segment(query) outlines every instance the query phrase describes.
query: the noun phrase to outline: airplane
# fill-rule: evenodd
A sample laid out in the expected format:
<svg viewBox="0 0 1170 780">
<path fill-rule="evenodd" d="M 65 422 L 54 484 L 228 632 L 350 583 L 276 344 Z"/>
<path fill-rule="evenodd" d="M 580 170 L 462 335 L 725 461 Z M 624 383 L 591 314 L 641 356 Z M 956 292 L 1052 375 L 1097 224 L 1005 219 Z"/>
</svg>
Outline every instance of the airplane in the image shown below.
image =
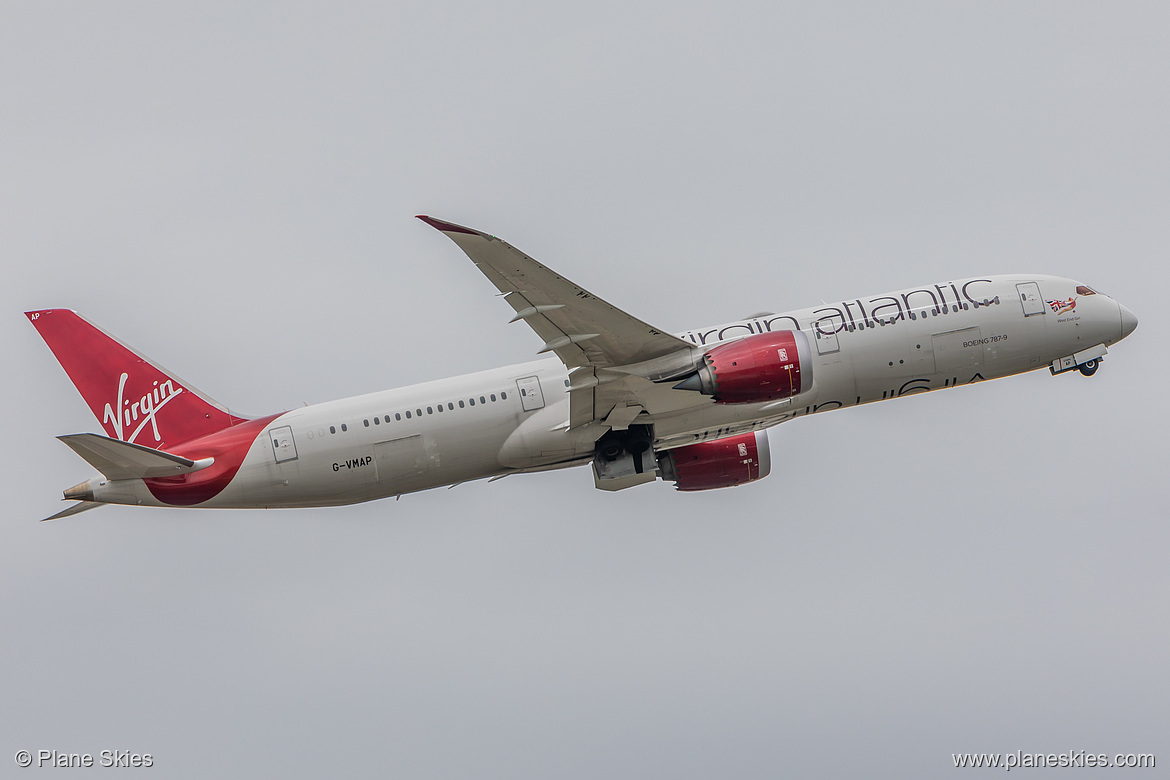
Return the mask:
<svg viewBox="0 0 1170 780">
<path fill-rule="evenodd" d="M 64 491 L 64 500 L 75 502 L 48 521 L 108 504 L 212 508 L 278 508 L 346 505 L 483 479 L 591 465 L 595 487 L 612 492 L 661 479 L 686 492 L 743 485 L 767 477 L 771 464 L 766 429 L 798 417 L 1038 370 L 1093 376 L 1111 346 L 1134 332 L 1138 319 L 1125 306 L 1085 284 L 1056 276 L 1026 274 L 971 277 L 776 314 L 763 312 L 729 323 L 671 334 L 622 311 L 492 235 L 420 214 L 419 219 L 446 235 L 471 259 L 515 311 L 511 321 L 526 323 L 543 342 L 535 361 L 319 404 L 254 418 L 239 416 L 66 308 L 25 312 L 101 424 L 105 434 L 77 433 L 58 437 L 101 474 Z"/>
</svg>

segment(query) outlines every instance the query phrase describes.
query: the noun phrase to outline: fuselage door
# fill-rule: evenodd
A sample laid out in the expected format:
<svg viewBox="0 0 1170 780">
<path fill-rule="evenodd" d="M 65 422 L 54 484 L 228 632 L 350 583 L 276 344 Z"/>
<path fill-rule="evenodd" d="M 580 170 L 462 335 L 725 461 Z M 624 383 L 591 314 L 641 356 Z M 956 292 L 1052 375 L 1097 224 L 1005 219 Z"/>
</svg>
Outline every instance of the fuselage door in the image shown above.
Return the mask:
<svg viewBox="0 0 1170 780">
<path fill-rule="evenodd" d="M 823 318 L 811 324 L 818 355 L 824 355 L 838 352 L 840 348 L 837 331 L 844 328 L 844 323 L 834 318 Z"/>
<path fill-rule="evenodd" d="M 298 457 L 292 431 L 290 426 L 283 426 L 269 430 L 269 436 L 272 446 L 276 462 L 279 463 L 294 460 Z"/>
<path fill-rule="evenodd" d="M 1043 300 L 1037 283 L 1033 282 L 1021 283 L 1016 285 L 1023 309 L 1025 318 L 1035 315 L 1043 315 L 1045 312 L 1045 305 Z"/>
<path fill-rule="evenodd" d="M 545 404 L 542 393 L 538 376 L 532 376 L 516 380 L 517 389 L 520 394 L 523 411 L 530 411 L 543 408 Z"/>
</svg>

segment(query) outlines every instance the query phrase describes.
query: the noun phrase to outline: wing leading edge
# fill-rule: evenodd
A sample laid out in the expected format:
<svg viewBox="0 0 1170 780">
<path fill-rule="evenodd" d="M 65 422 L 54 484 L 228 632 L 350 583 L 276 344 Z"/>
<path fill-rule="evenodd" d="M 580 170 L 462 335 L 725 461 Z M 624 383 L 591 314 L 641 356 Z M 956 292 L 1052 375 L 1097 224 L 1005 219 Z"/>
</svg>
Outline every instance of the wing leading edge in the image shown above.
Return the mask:
<svg viewBox="0 0 1170 780">
<path fill-rule="evenodd" d="M 502 240 L 482 232 L 420 214 L 419 219 L 442 232 L 461 248 L 501 293 L 516 312 L 513 321 L 524 320 L 545 343 L 540 352 L 554 352 L 569 369 L 581 367 L 606 368 L 653 362 L 678 354 L 688 355 L 695 349 L 694 345 L 650 325 L 617 308 L 548 268 Z"/>
</svg>

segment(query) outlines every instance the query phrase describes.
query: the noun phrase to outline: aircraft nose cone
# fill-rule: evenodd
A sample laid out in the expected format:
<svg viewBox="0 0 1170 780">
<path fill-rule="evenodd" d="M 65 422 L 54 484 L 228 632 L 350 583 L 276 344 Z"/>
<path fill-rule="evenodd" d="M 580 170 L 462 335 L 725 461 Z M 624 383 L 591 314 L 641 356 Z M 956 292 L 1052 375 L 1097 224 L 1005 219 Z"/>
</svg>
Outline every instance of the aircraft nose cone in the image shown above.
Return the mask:
<svg viewBox="0 0 1170 780">
<path fill-rule="evenodd" d="M 1138 323 L 1138 319 L 1129 309 L 1122 305 L 1118 304 L 1120 312 L 1121 328 L 1121 338 L 1124 338 L 1131 334 L 1136 328 Z"/>
</svg>

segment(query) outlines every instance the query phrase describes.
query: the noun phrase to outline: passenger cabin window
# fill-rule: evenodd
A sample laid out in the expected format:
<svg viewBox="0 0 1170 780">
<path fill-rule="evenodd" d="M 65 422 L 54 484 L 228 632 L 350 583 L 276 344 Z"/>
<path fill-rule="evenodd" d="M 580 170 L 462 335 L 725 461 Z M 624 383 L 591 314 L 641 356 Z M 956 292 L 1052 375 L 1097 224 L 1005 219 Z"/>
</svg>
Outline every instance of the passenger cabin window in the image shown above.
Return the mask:
<svg viewBox="0 0 1170 780">
<path fill-rule="evenodd" d="M 331 434 L 335 434 L 336 430 L 335 426 L 330 425 L 329 430 Z"/>
<path fill-rule="evenodd" d="M 347 424 L 342 423 L 344 424 L 341 425 L 341 429 L 344 433 L 345 432 L 349 429 L 347 429 Z"/>
<path fill-rule="evenodd" d="M 465 404 L 463 400 L 461 400 L 458 402 L 459 408 L 465 408 Z"/>
</svg>

